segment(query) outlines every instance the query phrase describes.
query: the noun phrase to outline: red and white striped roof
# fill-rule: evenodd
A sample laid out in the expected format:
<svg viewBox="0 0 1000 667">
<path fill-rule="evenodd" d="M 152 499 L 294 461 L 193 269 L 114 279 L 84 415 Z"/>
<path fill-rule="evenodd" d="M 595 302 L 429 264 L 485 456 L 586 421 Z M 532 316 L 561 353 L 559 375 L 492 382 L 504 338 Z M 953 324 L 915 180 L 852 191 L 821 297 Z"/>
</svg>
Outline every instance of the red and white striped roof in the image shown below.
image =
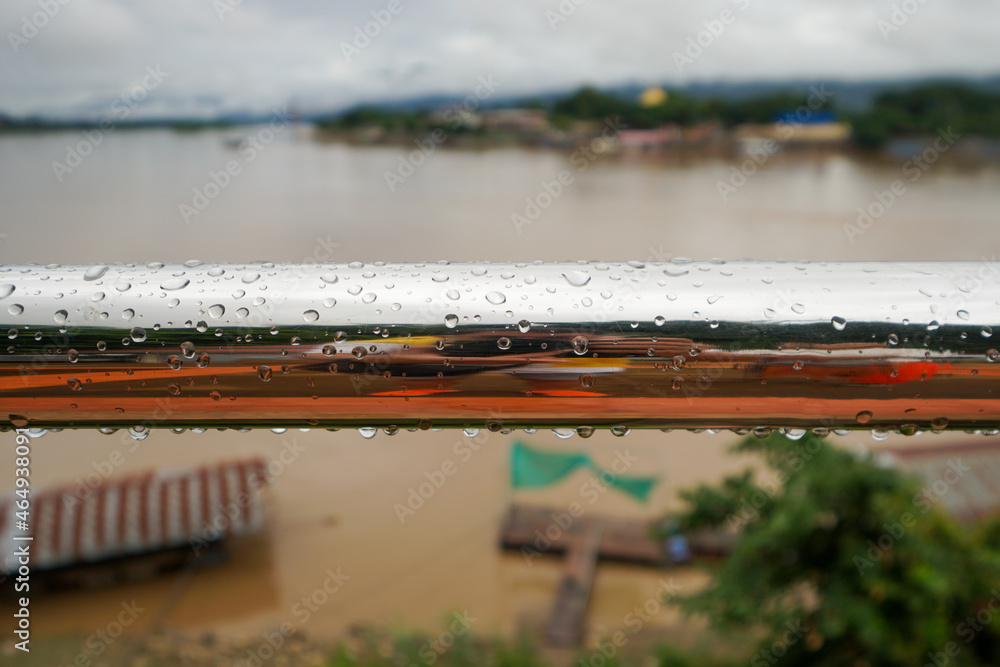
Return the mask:
<svg viewBox="0 0 1000 667">
<path fill-rule="evenodd" d="M 30 544 L 31 570 L 42 570 L 211 542 L 232 535 L 257 532 L 263 523 L 260 492 L 267 482 L 265 464 L 260 458 L 191 468 L 161 470 L 125 477 L 108 479 L 96 487 L 61 488 L 30 492 L 30 542 L 15 542 L 12 537 L 25 534 L 16 529 L 15 503 L 18 498 L 12 491 L 0 499 L 0 538 L 5 545 Z M 0 570 L 8 574 L 17 570 L 17 562 L 6 548 Z"/>
</svg>

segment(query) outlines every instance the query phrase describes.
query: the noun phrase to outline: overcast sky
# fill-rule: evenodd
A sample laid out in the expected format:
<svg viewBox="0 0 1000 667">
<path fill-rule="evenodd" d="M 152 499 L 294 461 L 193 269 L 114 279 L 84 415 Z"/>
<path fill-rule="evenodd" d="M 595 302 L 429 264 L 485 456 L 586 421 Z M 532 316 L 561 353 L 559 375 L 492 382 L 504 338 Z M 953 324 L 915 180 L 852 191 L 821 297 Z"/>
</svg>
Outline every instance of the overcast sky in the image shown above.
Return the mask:
<svg viewBox="0 0 1000 667">
<path fill-rule="evenodd" d="M 0 5 L 0 109 L 17 114 L 99 110 L 146 80 L 152 91 L 136 108 L 136 115 L 178 111 L 263 110 L 290 102 L 307 110 L 345 106 L 354 102 L 436 93 L 473 94 L 480 76 L 499 84 L 493 95 L 506 97 L 591 83 L 602 85 L 638 82 L 804 78 L 876 78 L 933 74 L 1000 74 L 1000 3 L 993 0 L 706 0 L 695 2 L 652 0 L 381 0 L 366 1 L 276 0 L 1 0 Z M 370 41 L 354 43 L 357 29 L 373 21 L 372 11 L 380 13 L 386 25 L 369 24 Z M 703 52 L 685 50 L 707 21 L 719 34 L 702 33 Z M 157 83 L 148 76 L 147 66 L 165 73 Z M 893 25 L 893 5 L 905 5 L 913 15 L 898 11 Z"/>
</svg>

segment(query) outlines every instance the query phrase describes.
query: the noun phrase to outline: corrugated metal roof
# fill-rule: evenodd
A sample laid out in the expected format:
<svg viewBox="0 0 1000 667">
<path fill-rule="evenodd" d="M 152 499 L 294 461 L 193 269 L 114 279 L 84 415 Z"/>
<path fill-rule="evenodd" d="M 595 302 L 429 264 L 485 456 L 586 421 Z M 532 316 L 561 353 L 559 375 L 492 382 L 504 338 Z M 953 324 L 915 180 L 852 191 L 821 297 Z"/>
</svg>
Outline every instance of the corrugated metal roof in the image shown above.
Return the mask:
<svg viewBox="0 0 1000 667">
<path fill-rule="evenodd" d="M 30 492 L 31 566 L 33 570 L 43 570 L 131 555 L 154 552 L 222 538 L 231 535 L 252 533 L 260 529 L 263 520 L 260 492 L 267 483 L 265 464 L 260 458 L 192 468 L 162 470 L 107 480 L 87 493 L 69 487 Z M 16 544 L 12 537 L 17 534 L 14 502 L 17 498 L 13 491 L 0 499 L 0 538 L 3 544 Z M 16 570 L 17 564 L 11 555 L 4 553 L 0 571 L 8 574 Z"/>
<path fill-rule="evenodd" d="M 974 520 L 1000 511 L 1000 443 L 992 440 L 963 442 L 929 446 L 887 448 L 880 451 L 890 463 L 907 472 L 917 474 L 925 480 L 924 494 L 929 502 L 941 505 L 960 520 Z"/>
</svg>

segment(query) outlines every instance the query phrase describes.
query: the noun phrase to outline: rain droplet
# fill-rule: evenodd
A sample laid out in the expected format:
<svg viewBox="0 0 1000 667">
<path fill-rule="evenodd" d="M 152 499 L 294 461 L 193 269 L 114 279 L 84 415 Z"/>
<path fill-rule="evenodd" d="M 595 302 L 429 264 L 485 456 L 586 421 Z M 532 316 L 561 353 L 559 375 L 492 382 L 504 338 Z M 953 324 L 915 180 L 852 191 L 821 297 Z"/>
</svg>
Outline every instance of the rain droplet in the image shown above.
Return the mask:
<svg viewBox="0 0 1000 667">
<path fill-rule="evenodd" d="M 502 304 L 506 302 L 506 297 L 502 292 L 492 291 L 488 293 L 487 292 L 486 297 L 487 301 L 494 305 L 498 305 Z"/>
<path fill-rule="evenodd" d="M 531 326 L 529 320 L 520 320 L 517 325 L 518 331 L 521 333 L 528 333 Z"/>
<path fill-rule="evenodd" d="M 225 307 L 220 304 L 215 304 L 209 307 L 208 312 L 209 316 L 213 318 L 219 318 L 223 316 L 225 312 Z"/>
<path fill-rule="evenodd" d="M 576 429 L 577 434 L 582 438 L 589 438 L 594 434 L 595 430 L 592 426 L 581 426 Z"/>
<path fill-rule="evenodd" d="M 577 336 L 572 339 L 572 347 L 574 351 L 578 355 L 582 355 L 586 353 L 588 348 L 588 341 L 585 337 L 581 336 Z"/>
<path fill-rule="evenodd" d="M 136 425 L 128 428 L 128 433 L 130 437 L 134 440 L 139 441 L 143 440 L 147 438 L 149 434 L 149 429 L 145 427 L 140 425 Z"/>
<path fill-rule="evenodd" d="M 581 387 L 588 388 L 592 387 L 595 381 L 595 376 L 591 374 L 585 374 L 580 376 L 579 380 Z"/>
<path fill-rule="evenodd" d="M 320 276 L 320 278 L 323 282 L 329 284 L 336 284 L 339 279 L 338 275 L 334 273 L 325 273 Z"/>
<path fill-rule="evenodd" d="M 67 358 L 70 363 L 77 363 L 79 359 L 79 352 L 74 349 L 69 349 L 67 352 Z"/>
<path fill-rule="evenodd" d="M 682 377 L 678 376 L 673 379 L 672 384 L 672 388 L 675 390 L 680 390 L 683 386 L 684 381 Z"/>
<path fill-rule="evenodd" d="M 189 358 L 189 359 L 194 357 L 196 351 L 196 347 L 193 343 L 189 341 L 185 341 L 180 344 L 180 349 L 184 357 Z"/>
<path fill-rule="evenodd" d="M 934 430 L 941 430 L 947 427 L 949 423 L 948 419 L 944 417 L 940 417 L 931 421 L 931 425 Z"/>
<path fill-rule="evenodd" d="M 70 378 L 67 380 L 67 384 L 70 389 L 74 391 L 82 391 L 82 385 L 81 381 L 77 378 Z"/>
<path fill-rule="evenodd" d="M 57 310 L 54 315 L 55 322 L 59 323 L 63 323 L 68 319 L 68 314 L 66 310 Z"/>
<path fill-rule="evenodd" d="M 199 368 L 204 368 L 209 365 L 211 360 L 210 356 L 206 353 L 202 353 L 196 358 L 196 363 Z"/>
<path fill-rule="evenodd" d="M 898 345 L 899 341 L 898 334 L 892 333 L 887 338 L 889 345 L 893 346 Z"/>
<path fill-rule="evenodd" d="M 85 272 L 83 277 L 85 281 L 94 281 L 99 279 L 105 275 L 109 268 L 107 265 L 98 265 L 91 267 Z"/>
<path fill-rule="evenodd" d="M 167 358 L 167 363 L 170 368 L 175 371 L 180 370 L 183 364 L 182 360 L 178 356 L 174 355 L 169 355 Z"/>
<path fill-rule="evenodd" d="M 7 310 L 9 314 L 14 315 L 18 315 L 22 313 L 24 309 L 22 305 L 14 303 L 10 305 Z"/>
<path fill-rule="evenodd" d="M 260 279 L 260 274 L 256 272 L 248 272 L 243 275 L 241 279 L 243 284 L 251 284 L 255 282 Z"/>
<path fill-rule="evenodd" d="M 466 437 L 473 438 L 479 435 L 481 429 L 475 428 L 463 428 L 463 433 Z"/>
<path fill-rule="evenodd" d="M 940 328 L 940 324 L 937 320 L 932 320 L 926 327 L 927 332 L 928 331 L 934 331 Z"/>
<path fill-rule="evenodd" d="M 804 305 L 800 303 L 796 303 L 791 305 L 791 310 L 796 313 L 800 314 L 804 313 L 806 309 Z"/>
<path fill-rule="evenodd" d="M 329 298 L 324 299 L 323 303 L 324 307 L 329 308 L 334 307 L 337 303 L 336 299 L 331 297 Z"/>
<path fill-rule="evenodd" d="M 319 318 L 319 313 L 315 310 L 310 309 L 303 312 L 303 317 L 304 321 L 309 322 L 316 322 Z"/>
<path fill-rule="evenodd" d="M 610 429 L 612 434 L 617 437 L 624 437 L 630 433 L 630 428 L 622 425 L 618 425 L 613 427 Z"/>
<path fill-rule="evenodd" d="M 272 374 L 272 369 L 268 366 L 264 365 L 260 365 L 257 369 L 258 378 L 262 381 L 266 382 L 271 380 Z"/>
<path fill-rule="evenodd" d="M 374 438 L 377 433 L 377 429 L 372 427 L 363 427 L 358 429 L 358 433 L 365 439 L 370 439 Z"/>
<path fill-rule="evenodd" d="M 123 310 L 122 314 L 122 318 L 127 321 L 129 321 L 134 318 L 135 314 L 134 310 L 130 308 Z"/>
<path fill-rule="evenodd" d="M 987 360 L 991 362 L 997 362 L 1000 357 L 1000 352 L 996 349 L 989 349 L 986 353 Z"/>
<path fill-rule="evenodd" d="M 656 316 L 654 319 L 654 324 L 659 327 L 664 325 L 666 321 L 666 318 L 662 316 Z"/>
<path fill-rule="evenodd" d="M 219 401 L 222 399 L 222 395 L 219 391 L 215 390 L 209 391 L 209 395 L 213 401 Z"/>
<path fill-rule="evenodd" d="M 366 292 L 362 297 L 362 302 L 366 304 L 373 303 L 377 299 L 377 295 L 372 292 Z"/>
<path fill-rule="evenodd" d="M 856 421 L 861 424 L 868 424 L 873 417 L 873 413 L 870 411 L 859 411 L 856 416 Z"/>
<path fill-rule="evenodd" d="M 969 312 L 963 309 L 964 310 L 958 310 L 956 314 L 960 319 L 965 320 L 969 320 L 970 316 Z"/>
<path fill-rule="evenodd" d="M 130 331 L 130 336 L 133 341 L 139 343 L 146 341 L 147 335 L 145 329 L 139 327 L 135 327 Z"/>
<path fill-rule="evenodd" d="M 361 345 L 352 348 L 352 354 L 355 358 L 359 359 L 363 359 L 367 355 L 367 351 L 365 347 Z"/>
<path fill-rule="evenodd" d="M 990 338 L 993 334 L 992 328 L 989 326 L 982 326 L 980 332 L 982 337 L 986 338 Z"/>
<path fill-rule="evenodd" d="M 834 328 L 839 331 L 843 331 L 846 327 L 847 321 L 845 318 L 839 316 L 835 316 L 830 320 Z"/>
<path fill-rule="evenodd" d="M 570 285 L 577 287 L 581 287 L 587 285 L 591 279 L 590 275 L 582 271 L 577 270 L 573 270 L 562 274 L 563 276 Z"/>
<path fill-rule="evenodd" d="M 176 384 L 169 384 L 167 388 L 170 394 L 175 396 L 180 394 L 180 387 Z"/>
<path fill-rule="evenodd" d="M 457 315 L 453 314 L 449 314 L 445 316 L 444 321 L 447 328 L 454 328 L 458 325 L 459 319 Z"/>
<path fill-rule="evenodd" d="M 347 340 L 347 336 L 346 332 L 342 331 L 337 331 L 334 336 L 334 341 L 339 343 L 340 342 L 344 342 Z"/>
<path fill-rule="evenodd" d="M 160 285 L 161 289 L 170 291 L 182 289 L 186 287 L 190 284 L 190 280 L 186 278 L 173 278 L 165 281 Z"/>
<path fill-rule="evenodd" d="M 497 344 L 500 349 L 505 350 L 509 349 L 511 346 L 511 340 L 506 337 L 502 337 L 498 340 Z"/>
</svg>

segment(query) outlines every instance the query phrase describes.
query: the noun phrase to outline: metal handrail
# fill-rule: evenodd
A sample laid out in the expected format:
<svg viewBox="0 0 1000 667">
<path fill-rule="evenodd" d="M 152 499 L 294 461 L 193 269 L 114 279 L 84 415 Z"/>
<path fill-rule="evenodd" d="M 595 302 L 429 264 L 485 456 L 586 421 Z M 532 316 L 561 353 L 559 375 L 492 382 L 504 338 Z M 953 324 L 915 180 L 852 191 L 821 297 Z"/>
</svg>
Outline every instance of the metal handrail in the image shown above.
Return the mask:
<svg viewBox="0 0 1000 667">
<path fill-rule="evenodd" d="M 848 428 L 920 430 L 1000 428 L 1000 281 L 992 262 L 870 263 L 672 262 L 341 264 L 202 263 L 93 266 L 0 266 L 0 316 L 8 343 L 0 356 L 0 426 L 23 428 L 284 427 L 477 428 L 576 428 L 585 434 L 596 428 Z"/>
</svg>

